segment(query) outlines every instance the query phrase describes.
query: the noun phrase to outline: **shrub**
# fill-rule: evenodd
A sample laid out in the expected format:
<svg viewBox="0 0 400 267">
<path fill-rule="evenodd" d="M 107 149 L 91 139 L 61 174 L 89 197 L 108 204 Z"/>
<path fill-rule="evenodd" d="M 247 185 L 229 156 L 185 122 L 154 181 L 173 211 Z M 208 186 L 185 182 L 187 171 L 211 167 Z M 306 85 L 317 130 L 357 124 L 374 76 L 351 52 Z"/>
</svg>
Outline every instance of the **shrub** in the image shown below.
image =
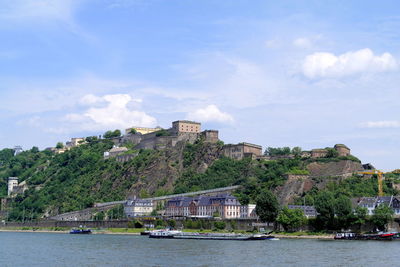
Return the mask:
<svg viewBox="0 0 400 267">
<path fill-rule="evenodd" d="M 226 225 L 226 223 L 222 221 L 216 221 L 215 223 L 214 221 L 214 226 L 217 230 L 221 230 L 225 229 Z"/>
</svg>

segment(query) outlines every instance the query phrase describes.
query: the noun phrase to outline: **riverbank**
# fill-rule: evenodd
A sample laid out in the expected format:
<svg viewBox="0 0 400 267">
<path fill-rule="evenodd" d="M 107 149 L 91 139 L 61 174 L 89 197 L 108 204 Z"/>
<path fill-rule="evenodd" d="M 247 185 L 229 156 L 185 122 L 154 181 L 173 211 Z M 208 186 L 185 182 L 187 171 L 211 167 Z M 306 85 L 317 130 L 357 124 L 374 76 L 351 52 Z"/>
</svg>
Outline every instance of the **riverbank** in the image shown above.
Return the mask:
<svg viewBox="0 0 400 267">
<path fill-rule="evenodd" d="M 41 233 L 57 233 L 68 234 L 71 228 L 61 227 L 49 228 L 27 227 L 14 227 L 0 228 L 0 232 L 18 232 Z M 330 234 L 318 233 L 298 232 L 292 233 L 281 233 L 272 233 L 275 237 L 285 239 L 333 239 L 334 235 Z M 146 229 L 138 228 L 107 228 L 105 229 L 91 229 L 93 234 L 104 234 L 127 235 L 140 235 L 140 233 Z M 227 231 L 218 231 L 195 229 L 184 229 L 183 232 L 191 232 L 214 233 L 232 233 Z M 243 231 L 235 231 L 235 233 L 244 233 L 251 234 Z"/>
<path fill-rule="evenodd" d="M 300 235 L 282 234 L 271 234 L 278 238 L 283 239 L 332 239 L 333 241 L 334 235 L 326 234 L 321 235 L 305 234 Z"/>
<path fill-rule="evenodd" d="M 56 233 L 67 234 L 70 232 L 71 228 L 58 227 L 56 228 L 48 228 L 26 227 L 0 228 L 0 232 L 19 232 L 40 233 Z M 109 228 L 107 229 L 90 229 L 92 230 L 92 234 L 114 234 L 135 235 L 140 235 L 140 232 L 145 230 L 144 229 L 118 228 Z"/>
</svg>

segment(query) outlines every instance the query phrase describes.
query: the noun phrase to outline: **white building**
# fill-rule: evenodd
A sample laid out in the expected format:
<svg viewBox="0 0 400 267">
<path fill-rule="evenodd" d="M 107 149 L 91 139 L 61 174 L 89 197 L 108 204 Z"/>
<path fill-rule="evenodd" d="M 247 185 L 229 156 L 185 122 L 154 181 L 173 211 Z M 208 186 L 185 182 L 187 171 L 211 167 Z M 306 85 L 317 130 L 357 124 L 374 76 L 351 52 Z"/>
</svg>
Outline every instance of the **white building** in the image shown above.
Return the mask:
<svg viewBox="0 0 400 267">
<path fill-rule="evenodd" d="M 132 199 L 128 199 L 124 204 L 124 212 L 128 218 L 130 217 L 143 216 L 150 215 L 153 210 L 153 204 L 151 200 L 141 199 L 135 197 Z"/>
<path fill-rule="evenodd" d="M 18 177 L 9 177 L 8 180 L 8 196 L 12 196 L 10 195 L 14 192 L 14 188 L 18 186 Z"/>
<path fill-rule="evenodd" d="M 255 211 L 256 205 L 254 204 L 247 204 L 249 205 L 244 205 L 240 206 L 240 218 L 253 218 L 253 217 L 257 215 L 255 215 Z"/>
</svg>

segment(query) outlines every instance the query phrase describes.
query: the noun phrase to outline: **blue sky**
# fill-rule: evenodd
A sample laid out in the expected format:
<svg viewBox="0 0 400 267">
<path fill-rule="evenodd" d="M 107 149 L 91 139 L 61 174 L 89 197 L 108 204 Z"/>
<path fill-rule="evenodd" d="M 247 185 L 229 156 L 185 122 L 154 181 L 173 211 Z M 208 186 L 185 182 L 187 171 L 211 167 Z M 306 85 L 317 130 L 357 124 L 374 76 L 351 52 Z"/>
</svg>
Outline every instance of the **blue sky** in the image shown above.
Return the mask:
<svg viewBox="0 0 400 267">
<path fill-rule="evenodd" d="M 0 5 L 0 141 L 0 148 L 22 145 L 25 150 L 35 145 L 43 149 L 70 138 L 101 134 L 110 129 L 123 129 L 133 126 L 156 126 L 169 127 L 172 120 L 189 119 L 202 122 L 204 129 L 219 129 L 221 139 L 227 143 L 252 142 L 264 146 L 299 146 L 305 149 L 325 147 L 340 143 L 348 145 L 355 156 L 384 170 L 400 168 L 397 154 L 400 149 L 400 72 L 400 21 L 398 1 L 253 1 L 102 0 L 1 0 Z"/>
</svg>

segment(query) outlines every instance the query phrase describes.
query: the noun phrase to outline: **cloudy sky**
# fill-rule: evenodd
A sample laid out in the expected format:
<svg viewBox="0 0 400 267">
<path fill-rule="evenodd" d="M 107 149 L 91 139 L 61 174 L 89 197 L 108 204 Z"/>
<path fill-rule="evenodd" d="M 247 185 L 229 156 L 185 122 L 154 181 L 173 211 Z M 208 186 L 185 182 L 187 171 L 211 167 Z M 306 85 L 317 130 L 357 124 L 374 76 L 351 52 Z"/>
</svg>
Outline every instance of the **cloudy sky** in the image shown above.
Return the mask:
<svg viewBox="0 0 400 267">
<path fill-rule="evenodd" d="M 399 1 L 314 1 L 170 0 L 1 0 L 0 5 L 0 148 L 20 145 L 27 149 L 35 145 L 44 148 L 73 137 L 101 134 L 110 129 L 124 129 L 130 126 L 161 126 L 167 128 L 174 119 L 189 119 L 201 122 L 203 129 L 218 129 L 225 143 L 252 142 L 266 147 L 297 146 L 308 149 L 332 146 L 337 143 L 343 143 L 350 147 L 355 156 L 384 170 L 400 168 L 398 153 L 400 149 L 400 5 Z"/>
</svg>

